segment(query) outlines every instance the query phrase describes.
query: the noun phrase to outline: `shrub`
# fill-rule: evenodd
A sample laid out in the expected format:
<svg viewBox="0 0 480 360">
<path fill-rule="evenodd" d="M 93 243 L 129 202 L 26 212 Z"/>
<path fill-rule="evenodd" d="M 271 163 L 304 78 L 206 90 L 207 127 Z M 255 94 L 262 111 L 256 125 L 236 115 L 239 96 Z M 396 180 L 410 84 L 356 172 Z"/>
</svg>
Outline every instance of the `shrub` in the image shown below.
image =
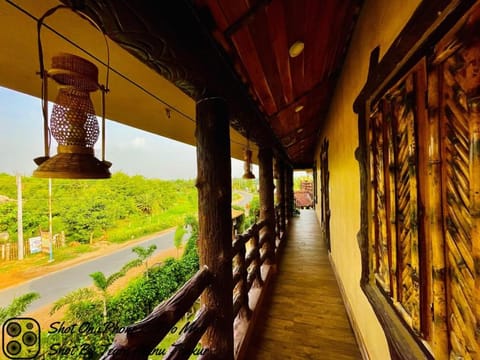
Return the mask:
<svg viewBox="0 0 480 360">
<path fill-rule="evenodd" d="M 159 266 L 151 268 L 148 277 L 142 276 L 131 281 L 126 288 L 108 299 L 107 306 L 109 315 L 105 323 L 103 319 L 102 300 L 89 298 L 89 290 L 81 289 L 68 295 L 73 298 L 68 307 L 64 318 L 65 324 L 84 324 L 85 329 L 89 328 L 99 330 L 92 333 L 76 331 L 72 334 L 43 334 L 44 353 L 48 359 L 98 359 L 106 351 L 113 340 L 115 333 L 121 329 L 142 319 L 150 313 L 154 307 L 170 297 L 191 277 L 197 272 L 199 265 L 196 243 L 198 236 L 198 224 L 195 218 L 189 216 L 185 219 L 191 230 L 191 234 L 185 245 L 185 250 L 181 259 L 168 258 Z M 67 353 L 67 349 L 75 349 L 74 353 Z M 61 344 L 62 349 L 58 348 L 57 344 Z M 76 297 L 78 301 L 73 301 Z"/>
</svg>

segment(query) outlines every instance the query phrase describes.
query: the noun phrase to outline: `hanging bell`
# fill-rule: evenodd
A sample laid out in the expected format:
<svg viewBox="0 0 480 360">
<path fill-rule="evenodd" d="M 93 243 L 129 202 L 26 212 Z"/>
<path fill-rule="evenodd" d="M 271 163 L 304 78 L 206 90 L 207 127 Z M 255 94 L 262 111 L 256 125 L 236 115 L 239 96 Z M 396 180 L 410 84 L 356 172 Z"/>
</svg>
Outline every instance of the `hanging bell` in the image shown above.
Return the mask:
<svg viewBox="0 0 480 360">
<path fill-rule="evenodd" d="M 57 154 L 51 158 L 47 156 L 34 159 L 39 166 L 33 173 L 34 177 L 50 178 L 95 179 L 111 177 L 109 170 L 111 163 L 97 159 L 94 155 L 94 144 L 98 141 L 99 127 L 92 101 L 90 97 L 90 93 L 99 89 L 98 78 L 98 69 L 94 64 L 76 55 L 63 53 L 52 57 L 52 67 L 43 77 L 43 81 L 47 81 L 47 78 L 51 78 L 59 85 L 59 91 L 53 107 L 49 126 L 51 134 L 58 143 Z"/>
</svg>

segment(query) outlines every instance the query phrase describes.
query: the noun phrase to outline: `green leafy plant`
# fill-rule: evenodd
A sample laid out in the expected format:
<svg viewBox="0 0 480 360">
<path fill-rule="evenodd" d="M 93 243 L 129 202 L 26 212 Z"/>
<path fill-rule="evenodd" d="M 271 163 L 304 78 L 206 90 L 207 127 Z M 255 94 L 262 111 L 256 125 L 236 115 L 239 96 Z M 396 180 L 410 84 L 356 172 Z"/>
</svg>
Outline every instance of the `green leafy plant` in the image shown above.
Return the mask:
<svg viewBox="0 0 480 360">
<path fill-rule="evenodd" d="M 177 256 L 178 258 L 178 253 L 180 248 L 182 245 L 183 238 L 186 233 L 186 231 L 185 226 L 178 225 L 176 229 L 173 242 L 177 252 Z"/>
<path fill-rule="evenodd" d="M 186 213 L 195 213 L 197 205 L 196 189 L 192 180 L 169 180 L 147 179 L 141 176 L 131 176 L 116 172 L 108 182 L 97 180 L 78 180 L 74 182 L 67 180 L 57 179 L 53 181 L 52 211 L 53 232 L 65 231 L 67 242 L 89 243 L 90 241 L 105 240 L 119 242 L 181 224 Z M 24 238 L 38 236 L 39 228 L 48 229 L 48 180 L 22 176 L 24 206 L 23 211 Z M 0 232 L 9 232 L 11 242 L 17 241 L 16 201 L 0 201 Z M 15 176 L 0 173 L 0 194 L 8 199 L 17 199 Z"/>
<path fill-rule="evenodd" d="M 157 248 L 157 246 L 153 244 L 148 247 L 144 247 L 138 246 L 132 248 L 132 251 L 136 253 L 140 261 L 144 263 L 145 264 L 146 272 L 146 276 L 148 280 L 149 274 L 148 258 L 151 257 Z"/>
<path fill-rule="evenodd" d="M 185 216 L 185 222 L 188 226 L 190 235 L 185 244 L 185 249 L 180 259 L 169 258 L 159 266 L 152 267 L 149 271 L 149 276 L 140 276 L 130 281 L 126 287 L 113 295 L 107 296 L 106 289 L 118 278 L 116 274 L 121 273 L 125 266 L 117 273 L 108 278 L 101 272 L 92 273 L 97 290 L 91 288 L 81 289 L 69 294 L 57 302 L 54 307 L 55 311 L 66 305 L 67 307 L 64 318 L 67 322 L 88 324 L 93 329 L 102 329 L 106 328 L 105 324 L 113 324 L 111 330 L 100 334 L 92 332 L 91 334 L 75 332 L 74 334 L 46 334 L 42 340 L 44 354 L 48 354 L 49 347 L 61 343 L 64 348 L 69 348 L 85 346 L 89 353 L 82 358 L 94 359 L 99 358 L 106 350 L 113 340 L 116 331 L 121 328 L 137 322 L 148 315 L 154 307 L 171 296 L 190 278 L 199 270 L 199 261 L 196 244 L 198 237 L 198 222 L 194 216 Z M 78 353 L 65 355 L 60 354 L 48 355 L 48 359 L 69 360 L 78 359 Z M 175 339 L 166 340 L 159 347 L 168 347 Z M 104 316 L 105 303 L 109 310 L 107 323 Z M 143 250 L 141 254 L 148 254 L 149 248 Z M 98 297 L 99 292 L 104 295 Z"/>
<path fill-rule="evenodd" d="M 34 292 L 30 292 L 23 295 L 13 299 L 10 305 L 4 307 L 0 307 L 0 323 L 4 322 L 8 319 L 19 315 L 23 313 L 26 309 L 32 302 L 40 297 L 39 293 Z"/>
<path fill-rule="evenodd" d="M 103 317 L 105 324 L 107 321 L 107 308 L 108 288 L 117 280 L 125 275 L 128 270 L 136 266 L 138 266 L 142 263 L 142 259 L 136 259 L 126 264 L 117 272 L 107 277 L 106 277 L 104 273 L 99 271 L 89 274 L 93 281 L 96 288 L 100 293 L 103 305 Z M 155 250 L 154 248 L 152 252 Z"/>
</svg>

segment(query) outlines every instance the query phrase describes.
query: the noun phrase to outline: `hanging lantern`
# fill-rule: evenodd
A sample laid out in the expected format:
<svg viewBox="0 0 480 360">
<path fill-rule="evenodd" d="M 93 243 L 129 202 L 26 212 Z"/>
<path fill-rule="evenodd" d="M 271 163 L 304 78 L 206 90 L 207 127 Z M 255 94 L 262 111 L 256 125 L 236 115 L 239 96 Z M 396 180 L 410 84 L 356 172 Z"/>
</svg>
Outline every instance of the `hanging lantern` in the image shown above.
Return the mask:
<svg viewBox="0 0 480 360">
<path fill-rule="evenodd" d="M 276 180 L 278 180 L 280 177 L 279 160 L 276 158 L 274 158 L 273 167 L 273 178 Z"/>
<path fill-rule="evenodd" d="M 52 57 L 52 68 L 42 76 L 42 81 L 47 82 L 48 78 L 52 78 L 59 86 L 59 91 L 53 107 L 49 128 L 51 134 L 58 143 L 58 154 L 50 158 L 47 151 L 46 156 L 34 159 L 39 166 L 33 173 L 34 177 L 51 178 L 99 179 L 111 177 L 108 168 L 112 165 L 106 161 L 100 161 L 94 155 L 94 147 L 99 135 L 99 127 L 92 102 L 89 94 L 101 88 L 98 82 L 98 69 L 94 64 L 76 55 L 63 53 Z M 48 95 L 46 84 L 44 84 L 44 98 Z M 44 117 L 49 116 L 44 108 Z M 47 98 L 45 99 L 44 107 L 46 107 Z M 45 144 L 47 150 L 50 144 Z"/>
<path fill-rule="evenodd" d="M 245 179 L 255 179 L 255 176 L 252 171 L 251 168 L 252 160 L 251 162 L 252 156 L 252 152 L 249 148 L 248 143 L 247 141 L 247 148 L 245 149 L 244 156 L 244 173 L 242 177 Z"/>
</svg>

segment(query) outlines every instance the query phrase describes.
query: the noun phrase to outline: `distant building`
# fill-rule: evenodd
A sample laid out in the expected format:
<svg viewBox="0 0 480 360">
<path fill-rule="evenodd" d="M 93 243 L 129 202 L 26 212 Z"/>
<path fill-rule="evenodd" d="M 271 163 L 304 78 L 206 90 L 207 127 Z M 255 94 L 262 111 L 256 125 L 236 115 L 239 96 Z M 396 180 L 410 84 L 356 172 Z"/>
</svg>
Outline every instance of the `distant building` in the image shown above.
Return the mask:
<svg viewBox="0 0 480 360">
<path fill-rule="evenodd" d="M 296 208 L 300 208 L 304 209 L 313 207 L 313 183 L 310 181 L 302 181 L 301 184 L 301 190 L 296 191 L 294 192 L 295 204 Z"/>
</svg>

